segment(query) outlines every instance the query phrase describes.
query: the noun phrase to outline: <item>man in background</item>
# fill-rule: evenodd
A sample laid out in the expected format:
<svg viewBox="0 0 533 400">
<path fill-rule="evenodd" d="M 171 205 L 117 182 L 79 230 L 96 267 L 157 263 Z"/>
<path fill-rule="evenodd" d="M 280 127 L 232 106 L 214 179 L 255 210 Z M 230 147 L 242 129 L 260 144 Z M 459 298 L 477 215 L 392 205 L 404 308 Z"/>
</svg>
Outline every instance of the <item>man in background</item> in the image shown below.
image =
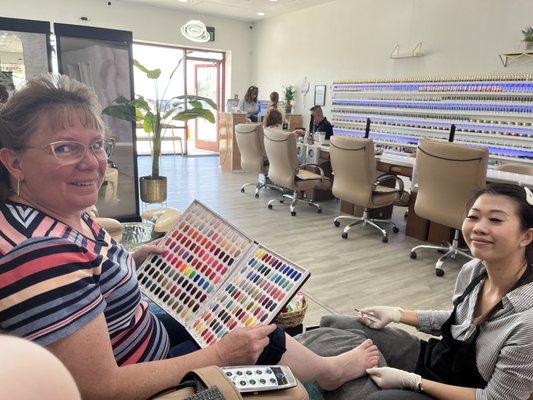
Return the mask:
<svg viewBox="0 0 533 400">
<path fill-rule="evenodd" d="M 333 128 L 331 124 L 323 114 L 322 107 L 317 105 L 310 109 L 311 113 L 311 117 L 309 127 L 309 133 L 321 132 L 325 132 L 325 139 L 329 140 L 333 133 Z"/>
</svg>

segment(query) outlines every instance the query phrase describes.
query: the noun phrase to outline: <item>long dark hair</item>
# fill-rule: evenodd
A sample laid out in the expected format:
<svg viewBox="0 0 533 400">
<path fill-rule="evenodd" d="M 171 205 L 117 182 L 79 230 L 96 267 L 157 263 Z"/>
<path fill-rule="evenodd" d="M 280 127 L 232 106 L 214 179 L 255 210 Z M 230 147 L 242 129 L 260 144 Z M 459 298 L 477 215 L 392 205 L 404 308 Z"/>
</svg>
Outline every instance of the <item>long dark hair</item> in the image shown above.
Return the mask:
<svg viewBox="0 0 533 400">
<path fill-rule="evenodd" d="M 255 86 L 250 86 L 247 91 L 244 98 L 246 102 L 253 102 L 253 101 L 257 102 L 257 95 L 255 100 L 253 100 L 251 95 L 252 95 L 253 92 L 258 93 L 258 88 Z"/>
<path fill-rule="evenodd" d="M 483 194 L 496 195 L 500 195 L 508 197 L 514 201 L 517 205 L 517 212 L 520 222 L 520 227 L 523 232 L 529 229 L 533 228 L 533 205 L 528 203 L 526 189 L 523 187 L 517 185 L 502 183 L 492 183 L 475 193 L 467 204 L 467 209 L 471 208 L 476 200 Z M 529 265 L 533 265 L 533 241 L 525 249 L 526 260 Z"/>
</svg>

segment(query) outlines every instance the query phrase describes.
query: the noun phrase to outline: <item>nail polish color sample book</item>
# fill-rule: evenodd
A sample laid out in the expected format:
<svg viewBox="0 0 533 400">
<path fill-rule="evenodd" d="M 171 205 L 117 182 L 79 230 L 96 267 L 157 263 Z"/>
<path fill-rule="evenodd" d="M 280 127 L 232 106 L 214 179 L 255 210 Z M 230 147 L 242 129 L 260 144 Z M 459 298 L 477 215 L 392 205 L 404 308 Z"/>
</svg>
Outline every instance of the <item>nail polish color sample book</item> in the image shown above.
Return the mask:
<svg viewBox="0 0 533 400">
<path fill-rule="evenodd" d="M 168 251 L 164 254 L 151 256 L 138 268 L 138 278 L 142 291 L 168 313 L 184 326 L 201 347 L 205 347 L 219 340 L 236 327 L 263 325 L 270 323 L 310 276 L 309 272 L 258 243 L 220 216 L 195 199 L 172 228 L 158 243 Z"/>
</svg>

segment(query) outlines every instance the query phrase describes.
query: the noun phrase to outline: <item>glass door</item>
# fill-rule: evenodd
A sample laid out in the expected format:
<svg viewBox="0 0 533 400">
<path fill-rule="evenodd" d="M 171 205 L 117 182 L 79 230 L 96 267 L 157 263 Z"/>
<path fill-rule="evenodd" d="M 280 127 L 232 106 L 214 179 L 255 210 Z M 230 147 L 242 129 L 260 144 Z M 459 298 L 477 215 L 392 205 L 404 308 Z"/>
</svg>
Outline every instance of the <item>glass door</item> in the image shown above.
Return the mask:
<svg viewBox="0 0 533 400">
<path fill-rule="evenodd" d="M 218 112 L 221 111 L 221 84 L 222 62 L 217 60 L 193 59 L 187 57 L 187 93 L 207 97 L 213 100 L 217 105 L 217 110 L 212 110 L 215 115 L 216 122 L 213 124 L 204 119 L 198 119 L 190 122 L 189 127 L 194 135 L 195 149 L 218 152 Z"/>
</svg>

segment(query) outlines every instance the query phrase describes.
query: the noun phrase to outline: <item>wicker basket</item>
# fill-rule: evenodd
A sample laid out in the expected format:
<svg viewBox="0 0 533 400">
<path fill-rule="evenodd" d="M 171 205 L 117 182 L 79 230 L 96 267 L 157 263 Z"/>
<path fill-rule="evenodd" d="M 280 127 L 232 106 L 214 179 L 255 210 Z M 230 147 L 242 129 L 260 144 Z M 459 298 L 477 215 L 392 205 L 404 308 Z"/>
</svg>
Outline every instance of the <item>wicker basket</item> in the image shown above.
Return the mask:
<svg viewBox="0 0 533 400">
<path fill-rule="evenodd" d="M 291 328 L 296 326 L 302 323 L 304 319 L 308 306 L 307 300 L 303 296 L 303 307 L 298 310 L 290 312 L 281 313 L 277 315 L 274 321 L 277 325 L 281 326 L 284 328 Z"/>
</svg>

